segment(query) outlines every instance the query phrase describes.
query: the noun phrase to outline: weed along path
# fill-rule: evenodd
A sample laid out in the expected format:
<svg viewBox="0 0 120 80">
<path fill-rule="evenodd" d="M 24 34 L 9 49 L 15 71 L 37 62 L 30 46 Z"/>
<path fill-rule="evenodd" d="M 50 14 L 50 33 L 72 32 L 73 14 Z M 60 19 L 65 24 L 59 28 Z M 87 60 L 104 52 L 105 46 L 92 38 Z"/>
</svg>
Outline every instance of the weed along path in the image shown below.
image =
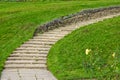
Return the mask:
<svg viewBox="0 0 120 80">
<path fill-rule="evenodd" d="M 95 23 L 99 21 L 101 21 L 108 18 L 112 18 L 120 15 L 120 11 L 113 14 L 112 13 L 108 15 L 102 16 L 99 15 L 99 17 L 83 21 L 79 21 L 76 23 L 75 23 L 61 27 L 51 30 L 48 31 L 43 33 L 44 34 L 38 34 L 28 41 L 23 44 L 18 48 L 14 51 L 13 52 L 8 58 L 5 64 L 4 69 L 1 76 L 1 80 L 57 80 L 47 68 L 47 55 L 52 45 L 60 39 L 64 37 L 66 35 L 70 33 L 74 30 L 80 27 L 90 24 Z"/>
</svg>

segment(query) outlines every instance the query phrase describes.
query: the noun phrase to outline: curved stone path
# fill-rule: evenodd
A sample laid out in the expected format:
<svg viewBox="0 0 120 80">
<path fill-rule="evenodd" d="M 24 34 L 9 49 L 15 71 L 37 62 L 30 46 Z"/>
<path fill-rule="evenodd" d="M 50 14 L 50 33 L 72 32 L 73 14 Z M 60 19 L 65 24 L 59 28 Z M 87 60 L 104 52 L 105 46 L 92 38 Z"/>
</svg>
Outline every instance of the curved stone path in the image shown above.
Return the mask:
<svg viewBox="0 0 120 80">
<path fill-rule="evenodd" d="M 111 15 L 104 17 L 99 18 L 87 21 L 81 22 L 79 22 L 75 24 L 69 26 L 63 27 L 58 28 L 50 31 L 43 34 L 38 34 L 38 35 L 33 37 L 33 39 L 31 39 L 23 44 L 13 52 L 7 60 L 5 64 L 5 68 L 2 73 L 1 80 L 57 80 L 47 69 L 46 61 L 47 61 L 46 57 L 49 51 L 51 46 L 57 41 L 74 30 L 82 26 L 94 23 L 102 20 L 108 18 L 112 18 L 112 17 L 120 15 L 120 12 L 119 14 Z"/>
</svg>

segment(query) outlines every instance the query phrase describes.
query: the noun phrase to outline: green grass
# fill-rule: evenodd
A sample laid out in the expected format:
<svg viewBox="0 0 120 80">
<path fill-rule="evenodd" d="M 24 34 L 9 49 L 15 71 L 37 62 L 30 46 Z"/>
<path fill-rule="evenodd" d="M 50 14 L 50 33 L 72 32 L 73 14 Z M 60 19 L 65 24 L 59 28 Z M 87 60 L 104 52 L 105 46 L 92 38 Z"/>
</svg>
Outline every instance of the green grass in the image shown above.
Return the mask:
<svg viewBox="0 0 120 80">
<path fill-rule="evenodd" d="M 106 20 L 93 24 L 83 27 L 80 28 L 74 31 L 70 34 L 66 36 L 62 39 L 57 42 L 51 49 L 48 56 L 48 67 L 51 72 L 60 80 L 80 80 L 86 78 L 93 78 L 101 80 L 119 80 L 120 78 L 120 16 L 118 17 Z M 87 52 L 85 51 L 88 50 Z"/>
<path fill-rule="evenodd" d="M 57 18 L 61 16 L 76 12 L 81 10 L 82 9 L 93 8 L 97 7 L 101 7 L 113 5 L 119 5 L 120 3 L 120 1 L 118 0 L 114 1 L 115 0 L 111 1 L 72 1 L 66 2 L 62 1 L 50 2 L 24 2 L 0 2 L 0 74 L 3 68 L 4 64 L 4 63 L 9 55 L 10 55 L 15 48 L 19 46 L 24 42 L 30 38 L 32 37 L 34 31 L 38 25 L 42 24 L 55 18 Z"/>
</svg>

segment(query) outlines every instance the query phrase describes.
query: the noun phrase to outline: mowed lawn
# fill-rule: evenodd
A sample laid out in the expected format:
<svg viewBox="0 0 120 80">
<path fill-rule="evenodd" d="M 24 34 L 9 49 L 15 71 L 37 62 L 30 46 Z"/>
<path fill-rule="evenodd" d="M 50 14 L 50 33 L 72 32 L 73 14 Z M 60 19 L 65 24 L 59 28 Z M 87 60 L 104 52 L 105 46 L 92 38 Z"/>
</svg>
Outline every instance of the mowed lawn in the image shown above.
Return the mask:
<svg viewBox="0 0 120 80">
<path fill-rule="evenodd" d="M 3 68 L 4 64 L 4 63 L 9 55 L 10 55 L 15 48 L 19 46 L 24 42 L 30 38 L 32 38 L 33 33 L 36 28 L 37 27 L 41 24 L 45 23 L 51 20 L 59 17 L 65 15 L 69 14 L 74 13 L 83 9 L 92 8 L 108 6 L 113 5 L 119 5 L 120 3 L 120 1 L 118 0 L 114 1 L 110 0 L 112 1 L 69 1 L 63 2 L 65 1 L 47 2 L 0 2 L 0 74 Z"/>
<path fill-rule="evenodd" d="M 49 70 L 59 79 L 57 80 L 84 80 L 89 79 L 94 80 L 92 79 L 99 80 L 119 80 L 120 78 L 120 16 L 118 17 L 102 21 L 97 23 L 82 27 L 74 31 L 70 34 L 66 36 L 62 39 L 57 42 L 51 49 L 48 55 L 48 62 L 47 62 Z"/>
</svg>

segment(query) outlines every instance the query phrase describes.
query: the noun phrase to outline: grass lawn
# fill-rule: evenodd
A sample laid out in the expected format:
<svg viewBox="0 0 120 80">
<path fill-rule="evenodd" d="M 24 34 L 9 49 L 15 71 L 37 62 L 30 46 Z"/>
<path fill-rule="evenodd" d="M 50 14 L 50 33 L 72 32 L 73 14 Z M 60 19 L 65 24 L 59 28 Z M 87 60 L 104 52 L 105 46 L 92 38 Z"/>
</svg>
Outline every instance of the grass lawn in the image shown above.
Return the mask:
<svg viewBox="0 0 120 80">
<path fill-rule="evenodd" d="M 57 18 L 61 16 L 76 12 L 81 10 L 82 9 L 93 8 L 97 7 L 101 7 L 113 5 L 119 5 L 120 3 L 120 1 L 118 0 L 114 1 L 115 0 L 111 1 L 70 1 L 64 2 L 66 1 L 46 2 L 48 1 L 44 2 L 0 2 L 0 74 L 3 68 L 4 64 L 4 63 L 7 58 L 14 49 L 19 46 L 24 42 L 30 38 L 32 37 L 34 31 L 38 25 L 42 24 L 55 18 Z"/>
<path fill-rule="evenodd" d="M 70 34 L 66 36 L 62 39 L 57 42 L 51 49 L 48 56 L 48 67 L 51 72 L 60 80 L 79 80 L 89 78 L 94 78 L 100 80 L 119 80 L 120 78 L 120 16 L 118 17 L 106 20 L 93 24 L 83 27 L 80 28 L 74 31 Z"/>
</svg>

